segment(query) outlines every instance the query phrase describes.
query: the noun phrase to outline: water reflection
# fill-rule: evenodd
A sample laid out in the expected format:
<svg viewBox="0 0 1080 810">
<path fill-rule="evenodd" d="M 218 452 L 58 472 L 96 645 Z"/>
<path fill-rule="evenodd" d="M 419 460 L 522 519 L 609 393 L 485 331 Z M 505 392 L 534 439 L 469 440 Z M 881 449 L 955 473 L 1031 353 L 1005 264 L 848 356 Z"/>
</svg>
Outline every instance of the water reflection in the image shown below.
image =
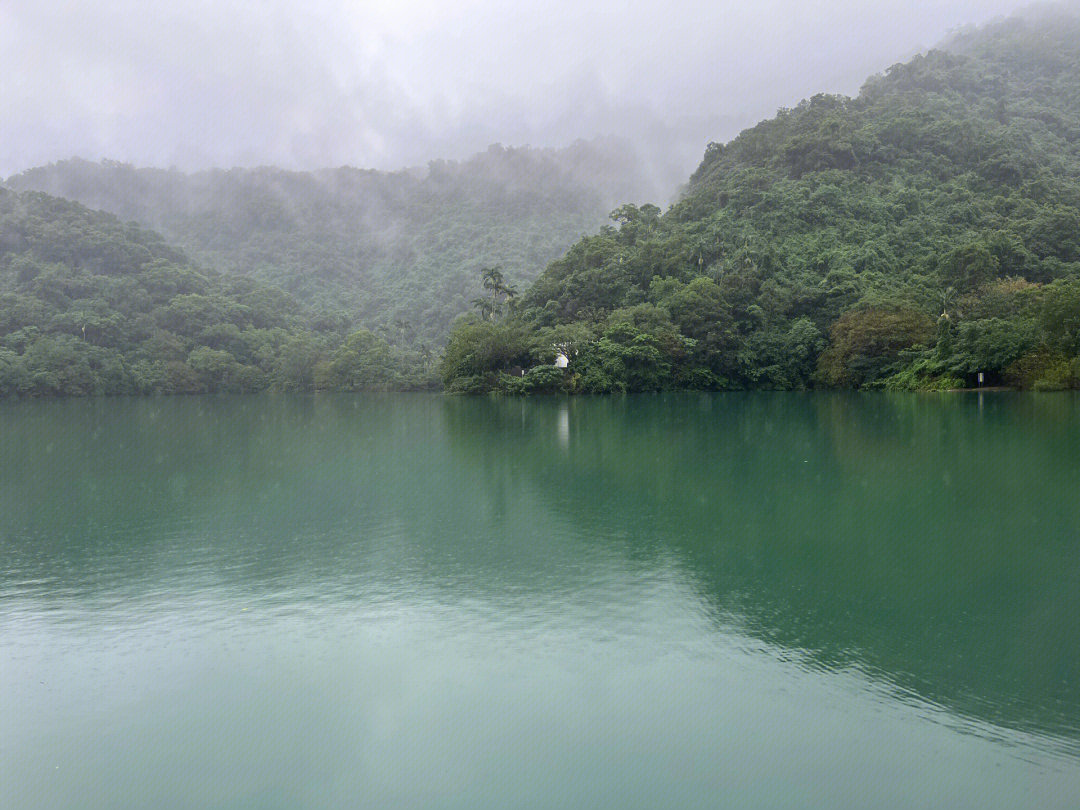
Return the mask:
<svg viewBox="0 0 1080 810">
<path fill-rule="evenodd" d="M 804 667 L 863 672 L 902 698 L 947 712 L 988 736 L 994 727 L 1044 735 L 1067 749 L 1080 739 L 1080 474 L 1080 404 L 1074 396 L 978 394 L 974 396 L 810 395 L 697 395 L 581 399 L 477 400 L 431 397 L 269 397 L 0 404 L 0 606 L 10 627 L 81 605 L 97 623 L 136 600 L 151 619 L 221 595 L 253 605 L 303 610 L 305 605 L 391 607 L 403 593 L 415 593 L 432 611 L 480 603 L 524 632 L 542 633 L 545 622 L 573 620 L 581 638 L 604 632 L 612 611 L 627 611 L 627 623 L 652 586 L 692 596 L 715 633 L 753 637 Z"/>
<path fill-rule="evenodd" d="M 1080 404 L 1073 395 L 1034 397 L 991 395 L 941 397 L 840 395 L 753 395 L 635 398 L 569 402 L 573 450 L 568 458 L 545 450 L 547 430 L 517 437 L 515 459 L 528 458 L 533 480 L 568 520 L 582 524 L 586 537 L 596 516 L 622 527 L 640 557 L 673 551 L 722 626 L 734 623 L 772 644 L 799 651 L 815 664 L 832 669 L 857 666 L 909 694 L 967 717 L 1076 741 L 1080 727 L 1080 477 Z M 500 432 L 502 403 L 490 401 L 477 409 L 446 405 L 457 449 L 471 460 L 477 431 Z M 533 416 L 541 423 L 550 404 L 539 403 Z M 493 467 L 491 483 L 508 473 Z"/>
<path fill-rule="evenodd" d="M 561 401 L 558 419 L 558 427 L 557 427 L 559 443 L 564 448 L 569 447 L 569 409 L 566 401 Z"/>
</svg>

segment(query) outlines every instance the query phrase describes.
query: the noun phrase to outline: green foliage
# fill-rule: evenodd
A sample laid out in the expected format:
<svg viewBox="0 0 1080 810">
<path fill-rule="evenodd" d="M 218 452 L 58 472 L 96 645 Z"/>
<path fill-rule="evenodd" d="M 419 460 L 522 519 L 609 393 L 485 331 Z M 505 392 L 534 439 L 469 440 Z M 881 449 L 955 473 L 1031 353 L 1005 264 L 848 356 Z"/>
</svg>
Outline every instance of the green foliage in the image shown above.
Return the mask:
<svg viewBox="0 0 1080 810">
<path fill-rule="evenodd" d="M 944 256 L 941 263 L 942 275 L 944 283 L 961 290 L 967 290 L 979 287 L 996 277 L 999 267 L 998 259 L 982 244 L 973 243 L 954 249 Z"/>
<path fill-rule="evenodd" d="M 560 256 L 574 240 L 604 223 L 606 212 L 620 200 L 638 197 L 652 187 L 629 145 L 616 139 L 600 139 L 557 150 L 494 147 L 463 162 L 432 161 L 425 171 L 382 172 L 343 168 L 313 172 L 291 172 L 272 168 L 220 170 L 192 174 L 74 160 L 34 169 L 7 180 L 10 189 L 41 191 L 74 200 L 159 230 L 200 263 L 229 275 L 262 281 L 243 301 L 256 328 L 267 328 L 266 316 L 307 305 L 327 331 L 344 332 L 361 325 L 402 348 L 441 347 L 455 317 L 472 309 L 476 300 L 505 307 L 505 292 L 492 297 L 491 288 L 478 286 L 477 267 L 499 268 L 509 282 L 532 282 L 547 263 Z M 92 259 L 126 273 L 146 258 L 133 247 L 115 244 Z M 644 216 L 658 218 L 660 209 L 645 205 Z M 177 303 L 177 308 L 198 307 L 194 301 Z M 203 289 L 173 291 L 204 295 Z"/>
<path fill-rule="evenodd" d="M 1006 373 L 1006 379 L 1016 387 L 1038 390 L 1059 390 L 1080 387 L 1080 381 L 1075 373 L 1075 364 L 1058 351 L 1042 346 L 1022 356 L 1010 365 Z"/>
<path fill-rule="evenodd" d="M 933 358 L 921 357 L 895 374 L 881 378 L 874 383 L 874 387 L 892 391 L 944 391 L 958 389 L 964 387 L 964 380 L 952 374 Z"/>
<path fill-rule="evenodd" d="M 658 336 L 640 329 L 629 321 L 618 321 L 606 329 L 599 341 L 587 348 L 576 361 L 576 373 L 581 374 L 577 389 L 589 393 L 606 393 L 614 391 L 659 391 L 671 377 L 671 364 Z"/>
<path fill-rule="evenodd" d="M 1040 310 L 1040 325 L 1045 341 L 1066 355 L 1080 355 L 1080 277 L 1055 282 L 1044 289 L 1044 302 Z"/>
<path fill-rule="evenodd" d="M 562 369 L 551 365 L 537 366 L 522 372 L 520 376 L 503 373 L 498 374 L 495 390 L 502 394 L 512 395 L 535 394 L 551 394 L 566 391 L 566 372 Z"/>
<path fill-rule="evenodd" d="M 924 314 L 908 310 L 892 312 L 872 309 L 847 312 L 832 326 L 830 345 L 819 357 L 818 375 L 825 384 L 835 387 L 858 387 L 875 381 L 891 366 L 897 362 L 901 351 L 920 344 L 929 344 L 935 333 L 932 321 Z"/>
<path fill-rule="evenodd" d="M 564 388 L 566 375 L 565 370 L 553 366 L 539 366 L 529 369 L 523 378 L 524 382 L 524 392 L 529 393 L 554 393 Z"/>
<path fill-rule="evenodd" d="M 367 330 L 360 330 L 350 335 L 326 360 L 315 366 L 313 380 L 316 389 L 342 391 L 379 390 L 399 390 L 418 386 L 417 380 L 422 376 L 415 357 L 411 358 L 392 348 L 386 341 Z"/>
<path fill-rule="evenodd" d="M 471 314 L 460 318 L 450 337 L 443 357 L 440 371 L 448 391 L 458 393 L 474 393 L 480 390 L 489 390 L 495 386 L 500 371 L 514 366 L 529 367 L 535 340 L 523 325 L 515 321 L 501 322 L 480 319 Z"/>
<path fill-rule="evenodd" d="M 544 346 L 553 330 L 573 327 L 589 333 L 570 362 L 565 389 L 581 391 L 654 390 L 673 387 L 800 388 L 812 385 L 933 389 L 973 385 L 981 372 L 989 383 L 1047 387 L 1072 384 L 1071 370 L 1080 351 L 1080 71 L 1080 21 L 1072 15 L 1051 14 L 1036 21 L 1011 20 L 956 37 L 946 50 L 932 51 L 870 79 L 856 98 L 818 95 L 745 131 L 725 146 L 710 144 L 682 199 L 662 215 L 656 207 L 623 205 L 610 216 L 614 224 L 584 238 L 551 264 L 524 295 L 514 318 Z M 468 337 L 459 333 L 456 352 L 468 353 Z M 450 368 L 446 384 L 458 385 Z"/>
<path fill-rule="evenodd" d="M 245 393 L 272 388 L 291 390 L 414 387 L 426 385 L 432 375 L 419 352 L 396 349 L 373 337 L 366 343 L 355 334 L 342 343 L 340 334 L 304 320 L 301 307 L 289 295 L 249 280 L 230 280 L 190 267 L 186 258 L 153 233 L 67 201 L 32 192 L 18 194 L 0 188 L 0 396 L 40 396 L 228 392 Z"/>
<path fill-rule="evenodd" d="M 960 325 L 956 348 L 952 356 L 951 366 L 955 371 L 971 375 L 986 369 L 1003 370 L 1032 347 L 1037 339 L 1033 323 L 1011 319 L 990 318 L 965 322 Z"/>
</svg>

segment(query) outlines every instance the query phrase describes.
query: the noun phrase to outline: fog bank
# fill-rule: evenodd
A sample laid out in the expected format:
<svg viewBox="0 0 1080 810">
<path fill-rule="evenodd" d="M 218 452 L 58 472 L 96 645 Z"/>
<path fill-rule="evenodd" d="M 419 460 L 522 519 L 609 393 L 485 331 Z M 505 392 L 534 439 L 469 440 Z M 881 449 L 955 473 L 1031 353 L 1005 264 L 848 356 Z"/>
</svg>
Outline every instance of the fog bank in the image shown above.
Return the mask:
<svg viewBox="0 0 1080 810">
<path fill-rule="evenodd" d="M 667 3 L 538 0 L 528 5 L 475 0 L 447 4 L 428 0 L 215 2 L 186 0 L 165 4 L 112 0 L 80 5 L 54 0 L 8 0 L 0 9 L 0 119 L 0 176 L 73 155 L 192 170 L 212 166 L 272 164 L 303 169 L 347 164 L 380 169 L 422 164 L 435 157 L 459 158 L 495 143 L 548 146 L 611 133 L 630 137 L 663 177 L 685 179 L 709 140 L 725 140 L 755 121 L 818 91 L 855 93 L 866 76 L 932 45 L 960 25 L 980 23 L 1014 10 L 1016 0 L 931 0 L 927 2 L 786 2 L 724 3 L 683 0 Z"/>
</svg>

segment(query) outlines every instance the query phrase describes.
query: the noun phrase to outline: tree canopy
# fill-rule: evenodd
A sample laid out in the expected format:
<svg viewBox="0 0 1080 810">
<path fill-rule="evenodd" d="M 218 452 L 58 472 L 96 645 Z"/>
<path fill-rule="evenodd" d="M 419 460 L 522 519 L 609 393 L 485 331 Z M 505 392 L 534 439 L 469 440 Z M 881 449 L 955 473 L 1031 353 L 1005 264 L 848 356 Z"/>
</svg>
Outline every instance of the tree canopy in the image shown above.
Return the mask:
<svg viewBox="0 0 1080 810">
<path fill-rule="evenodd" d="M 506 148 L 496 145 L 465 161 L 433 161 L 424 169 L 392 172 L 347 168 L 298 173 L 275 168 L 218 170 L 195 173 L 137 168 L 121 163 L 72 160 L 32 169 L 5 181 L 10 189 L 40 191 L 80 202 L 157 230 L 200 264 L 230 277 L 240 275 L 279 287 L 330 322 L 367 328 L 392 343 L 422 351 L 442 348 L 453 318 L 471 309 L 474 298 L 491 294 L 477 283 L 480 267 L 499 267 L 509 285 L 528 283 L 582 235 L 601 227 L 609 207 L 640 194 L 655 193 L 631 146 L 622 140 L 611 138 L 579 142 L 563 149 Z"/>
<path fill-rule="evenodd" d="M 448 387 L 472 390 L 522 389 L 500 372 L 530 355 L 539 369 L 553 342 L 568 342 L 575 353 L 557 388 L 567 391 L 838 387 L 944 388 L 974 385 L 980 371 L 988 383 L 1043 388 L 1076 387 L 1080 382 L 1076 326 L 1080 316 L 1080 20 L 1065 13 L 1003 22 L 957 36 L 950 43 L 869 79 L 856 98 L 819 94 L 721 144 L 711 144 L 681 199 L 663 213 L 655 206 L 623 205 L 610 216 L 614 223 L 579 241 L 549 266 L 500 325 L 482 328 L 467 318 L 456 328 L 442 373 Z M 484 361 L 464 369 L 453 359 L 469 354 L 470 341 L 484 341 Z M 512 344 L 506 352 L 489 345 L 496 332 Z"/>
<path fill-rule="evenodd" d="M 154 232 L 75 203 L 35 192 L 14 193 L 0 188 L 0 396 L 237 392 L 268 390 L 345 390 L 423 387 L 432 381 L 433 358 L 393 347 L 373 333 L 327 326 L 281 289 L 245 278 L 228 278 L 194 267 L 187 257 Z"/>
</svg>

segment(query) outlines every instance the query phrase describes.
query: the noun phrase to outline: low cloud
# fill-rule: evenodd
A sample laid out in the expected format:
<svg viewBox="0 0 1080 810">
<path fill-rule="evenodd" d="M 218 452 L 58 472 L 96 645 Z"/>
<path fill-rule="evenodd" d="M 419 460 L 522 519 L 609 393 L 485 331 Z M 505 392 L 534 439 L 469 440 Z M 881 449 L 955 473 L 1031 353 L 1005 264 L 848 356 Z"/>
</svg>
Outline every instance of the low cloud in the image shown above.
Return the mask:
<svg viewBox="0 0 1080 810">
<path fill-rule="evenodd" d="M 450 4 L 428 0 L 352 3 L 345 0 L 147 3 L 122 0 L 77 4 L 53 0 L 9 0 L 0 10 L 0 176 L 73 155 L 189 169 L 217 166 L 275 164 L 298 169 L 342 165 L 393 168 L 477 152 L 491 143 L 556 145 L 604 134 L 628 135 L 647 154 L 665 158 L 659 171 L 685 178 L 708 140 L 726 140 L 747 124 L 818 91 L 856 92 L 864 77 L 933 44 L 959 25 L 982 22 L 1013 10 L 1011 0 L 931 2 L 691 2 L 537 2 L 525 4 L 470 0 Z"/>
</svg>

